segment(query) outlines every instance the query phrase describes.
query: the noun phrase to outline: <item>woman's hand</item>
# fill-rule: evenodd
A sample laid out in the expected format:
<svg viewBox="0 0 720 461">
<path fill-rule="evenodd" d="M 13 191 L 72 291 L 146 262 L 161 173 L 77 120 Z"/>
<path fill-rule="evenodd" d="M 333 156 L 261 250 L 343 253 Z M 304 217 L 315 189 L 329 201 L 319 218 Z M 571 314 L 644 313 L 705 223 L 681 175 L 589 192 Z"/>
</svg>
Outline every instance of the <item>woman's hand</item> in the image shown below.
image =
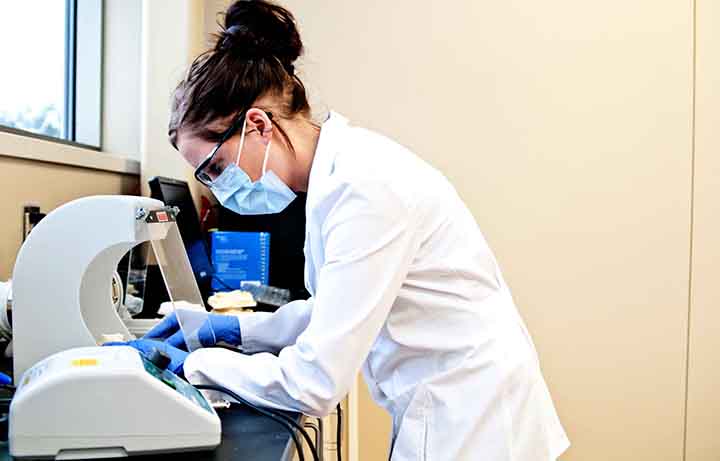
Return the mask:
<svg viewBox="0 0 720 461">
<path fill-rule="evenodd" d="M 149 360 L 155 350 L 165 354 L 171 359 L 170 363 L 167 367 L 168 370 L 177 375 L 182 375 L 184 362 L 189 354 L 185 351 L 179 349 L 161 341 L 142 339 L 138 339 L 127 342 L 112 342 L 106 343 L 102 346 L 130 346 L 137 350 Z"/>
<path fill-rule="evenodd" d="M 241 337 L 240 324 L 238 318 L 233 315 L 228 315 L 208 314 L 208 317 L 204 324 L 198 329 L 197 335 L 201 345 L 205 347 L 211 347 L 221 342 L 234 346 L 241 345 Z M 185 339 L 175 311 L 168 315 L 157 325 L 150 330 L 143 338 L 147 340 L 158 340 L 163 341 L 173 347 L 185 350 L 186 346 Z"/>
</svg>

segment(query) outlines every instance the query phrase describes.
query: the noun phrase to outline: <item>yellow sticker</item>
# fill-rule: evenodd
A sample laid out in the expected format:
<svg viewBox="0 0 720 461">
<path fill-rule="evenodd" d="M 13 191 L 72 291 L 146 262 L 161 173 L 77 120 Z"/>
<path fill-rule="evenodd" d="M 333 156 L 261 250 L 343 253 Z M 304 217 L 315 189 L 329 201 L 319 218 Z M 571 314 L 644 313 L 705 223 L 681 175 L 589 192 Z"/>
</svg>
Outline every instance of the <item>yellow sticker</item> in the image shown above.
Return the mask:
<svg viewBox="0 0 720 461">
<path fill-rule="evenodd" d="M 76 367 L 93 366 L 97 366 L 98 364 L 98 360 L 94 358 L 87 358 L 83 359 L 78 359 L 72 360 L 72 366 Z"/>
</svg>

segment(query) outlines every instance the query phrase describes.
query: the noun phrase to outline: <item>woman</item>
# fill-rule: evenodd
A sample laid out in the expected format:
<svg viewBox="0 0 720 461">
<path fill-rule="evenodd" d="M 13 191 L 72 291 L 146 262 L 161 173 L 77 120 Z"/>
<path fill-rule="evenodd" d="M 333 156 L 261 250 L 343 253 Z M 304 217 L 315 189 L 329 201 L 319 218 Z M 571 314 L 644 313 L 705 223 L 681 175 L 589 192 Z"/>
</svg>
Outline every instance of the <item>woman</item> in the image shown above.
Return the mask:
<svg viewBox="0 0 720 461">
<path fill-rule="evenodd" d="M 311 299 L 289 303 L 273 314 L 259 313 L 241 317 L 210 316 L 215 334 L 200 338 L 207 347 L 224 340 L 254 355 L 244 355 L 222 348 L 206 348 L 174 357 L 192 383 L 219 383 L 257 404 L 319 416 L 327 415 L 346 394 L 361 367 L 373 398 L 393 415 L 392 459 L 553 461 L 569 446 L 541 373 L 535 349 L 493 256 L 476 223 L 450 183 L 440 173 L 394 141 L 355 126 L 334 112 L 320 125 L 312 121 L 305 89 L 292 66 L 303 50 L 292 13 L 268 1 L 237 1 L 228 8 L 223 29 L 214 48 L 196 59 L 175 92 L 169 131 L 170 141 L 196 170 L 196 177 L 212 191 L 222 205 L 240 214 L 279 213 L 300 191 L 307 192 L 306 283 Z M 147 337 L 166 338 L 169 345 L 179 345 L 176 319 L 169 319 Z"/>
</svg>

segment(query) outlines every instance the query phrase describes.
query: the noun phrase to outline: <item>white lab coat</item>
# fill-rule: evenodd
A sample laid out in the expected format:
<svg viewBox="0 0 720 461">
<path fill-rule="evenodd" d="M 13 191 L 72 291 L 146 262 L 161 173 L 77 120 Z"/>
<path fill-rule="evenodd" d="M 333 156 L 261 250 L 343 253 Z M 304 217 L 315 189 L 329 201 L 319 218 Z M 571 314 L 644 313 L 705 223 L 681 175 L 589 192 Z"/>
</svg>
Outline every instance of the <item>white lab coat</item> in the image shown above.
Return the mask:
<svg viewBox="0 0 720 461">
<path fill-rule="evenodd" d="M 428 460 L 554 461 L 569 445 L 540 370 L 536 351 L 492 254 L 472 215 L 444 176 L 403 147 L 375 133 L 353 126 L 333 112 L 323 126 L 310 176 L 306 210 L 305 277 L 310 300 L 292 302 L 272 314 L 259 313 L 240 317 L 244 349 L 255 355 L 242 355 L 223 349 L 201 349 L 190 354 L 185 363 L 185 375 L 194 383 L 218 383 L 257 404 L 319 416 L 328 414 L 347 393 L 361 367 L 374 399 L 393 416 L 393 461 Z"/>
</svg>

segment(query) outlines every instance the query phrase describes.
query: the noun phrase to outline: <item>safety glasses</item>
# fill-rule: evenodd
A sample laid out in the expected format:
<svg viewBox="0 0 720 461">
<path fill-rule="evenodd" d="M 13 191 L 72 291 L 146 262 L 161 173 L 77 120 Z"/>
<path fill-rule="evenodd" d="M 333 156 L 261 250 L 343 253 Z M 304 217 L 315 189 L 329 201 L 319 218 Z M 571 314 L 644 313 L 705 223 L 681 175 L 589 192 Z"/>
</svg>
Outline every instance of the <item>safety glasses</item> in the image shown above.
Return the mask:
<svg viewBox="0 0 720 461">
<path fill-rule="evenodd" d="M 239 130 L 243 125 L 246 113 L 246 111 L 242 111 L 237 117 L 231 125 L 221 136 L 219 141 L 201 163 L 196 168 L 194 172 L 194 178 L 207 187 L 210 187 L 222 171 L 213 161 L 216 154 L 223 144 Z"/>
</svg>

